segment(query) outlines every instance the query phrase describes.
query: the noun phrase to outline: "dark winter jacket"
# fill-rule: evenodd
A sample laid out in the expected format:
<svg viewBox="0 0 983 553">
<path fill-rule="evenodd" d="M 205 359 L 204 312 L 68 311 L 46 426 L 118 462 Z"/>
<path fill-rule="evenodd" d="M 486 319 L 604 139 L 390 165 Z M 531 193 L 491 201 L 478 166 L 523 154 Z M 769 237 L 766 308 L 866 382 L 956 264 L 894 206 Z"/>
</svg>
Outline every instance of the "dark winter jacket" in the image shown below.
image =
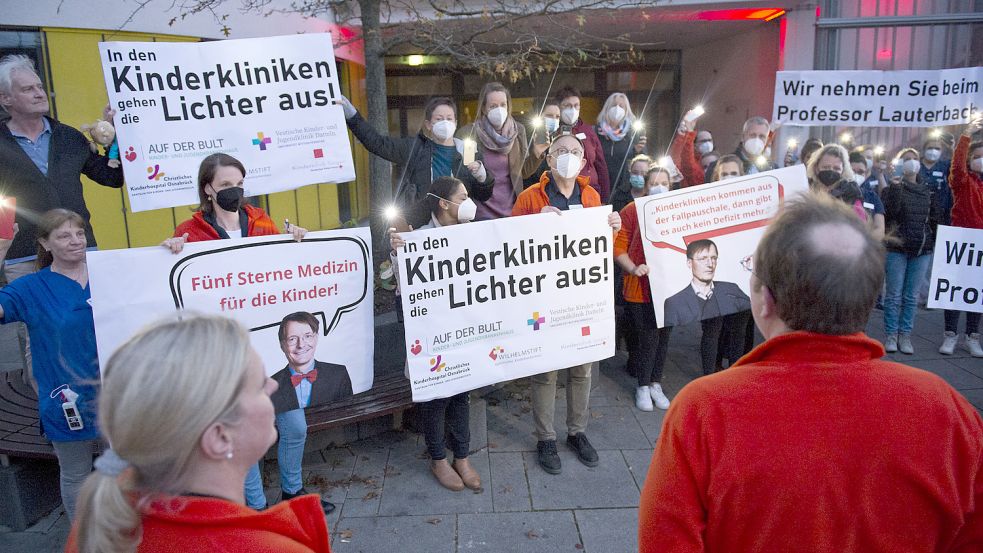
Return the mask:
<svg viewBox="0 0 983 553">
<path fill-rule="evenodd" d="M 433 141 L 421 132 L 413 137 L 391 137 L 380 133 L 360 115 L 357 113 L 347 120 L 348 127 L 368 151 L 395 164 L 394 171 L 398 183 L 395 203 L 404 210 L 407 222 L 415 228 L 430 221 L 430 213 L 425 201 L 433 180 L 432 169 Z M 453 175 L 464 183 L 471 198 L 476 201 L 484 201 L 490 198 L 494 184 L 494 176 L 486 167 L 486 177 L 483 183 L 474 178 L 464 163 L 460 152 L 455 152 L 452 163 Z M 480 151 L 475 160 L 481 160 Z"/>
<path fill-rule="evenodd" d="M 122 167 L 112 168 L 108 166 L 108 158 L 92 152 L 88 141 L 82 133 L 49 117 L 51 132 L 47 175 L 43 174 L 17 142 L 7 126 L 8 120 L 0 121 L 0 195 L 15 197 L 17 202 L 16 221 L 20 228 L 6 256 L 7 259 L 16 259 L 37 254 L 37 217 L 50 209 L 63 208 L 78 213 L 87 223 L 86 234 L 88 247 L 96 246 L 96 241 L 89 222 L 90 214 L 85 203 L 80 175 L 85 175 L 99 184 L 119 189 L 124 183 Z"/>
<path fill-rule="evenodd" d="M 885 224 L 888 236 L 896 238 L 887 240 L 886 245 L 888 251 L 903 253 L 912 257 L 929 254 L 933 251 L 937 226 L 940 219 L 933 191 L 922 182 L 920 177 L 917 182 L 903 181 L 899 184 L 893 184 L 884 190 L 882 196 L 885 212 Z"/>
</svg>

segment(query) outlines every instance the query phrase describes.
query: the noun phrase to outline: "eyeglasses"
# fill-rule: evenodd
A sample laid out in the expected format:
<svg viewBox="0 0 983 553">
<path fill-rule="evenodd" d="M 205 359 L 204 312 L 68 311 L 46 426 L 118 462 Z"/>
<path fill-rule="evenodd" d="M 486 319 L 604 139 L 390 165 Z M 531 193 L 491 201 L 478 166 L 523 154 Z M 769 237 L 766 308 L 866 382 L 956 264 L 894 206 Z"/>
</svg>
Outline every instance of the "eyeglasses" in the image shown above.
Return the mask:
<svg viewBox="0 0 983 553">
<path fill-rule="evenodd" d="M 294 347 L 298 346 L 301 342 L 306 343 L 311 343 L 315 341 L 316 337 L 315 333 L 307 333 L 301 336 L 289 336 L 286 340 L 286 342 L 289 346 Z"/>
<path fill-rule="evenodd" d="M 577 157 L 582 157 L 584 153 L 583 150 L 576 149 L 572 150 L 569 150 L 565 148 L 558 148 L 553 151 L 551 155 L 558 156 L 566 154 L 571 154 Z"/>
</svg>

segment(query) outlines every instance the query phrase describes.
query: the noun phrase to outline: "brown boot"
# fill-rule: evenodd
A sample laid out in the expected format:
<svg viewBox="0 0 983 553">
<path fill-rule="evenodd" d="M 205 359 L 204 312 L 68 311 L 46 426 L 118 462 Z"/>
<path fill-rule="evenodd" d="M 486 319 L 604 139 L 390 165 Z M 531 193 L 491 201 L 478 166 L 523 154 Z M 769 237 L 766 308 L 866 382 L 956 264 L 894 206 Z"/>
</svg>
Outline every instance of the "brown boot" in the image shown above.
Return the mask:
<svg viewBox="0 0 983 553">
<path fill-rule="evenodd" d="M 434 475 L 442 486 L 453 491 L 460 491 L 464 489 L 465 485 L 458 473 L 453 469 L 447 459 L 436 460 L 431 462 L 431 469 Z"/>
<path fill-rule="evenodd" d="M 460 477 L 464 485 L 473 490 L 477 490 L 481 489 L 481 482 L 480 477 L 471 464 L 468 458 L 463 458 L 461 459 L 455 459 L 453 466 L 454 469 Z"/>
</svg>

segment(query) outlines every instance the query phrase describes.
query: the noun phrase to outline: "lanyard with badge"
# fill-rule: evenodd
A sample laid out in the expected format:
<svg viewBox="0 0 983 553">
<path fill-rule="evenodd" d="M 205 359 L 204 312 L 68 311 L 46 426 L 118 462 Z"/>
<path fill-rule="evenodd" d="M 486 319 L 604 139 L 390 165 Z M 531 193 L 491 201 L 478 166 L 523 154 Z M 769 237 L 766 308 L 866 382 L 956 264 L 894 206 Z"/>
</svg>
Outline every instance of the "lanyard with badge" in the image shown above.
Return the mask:
<svg viewBox="0 0 983 553">
<path fill-rule="evenodd" d="M 83 430 L 84 424 L 81 415 L 77 407 L 77 400 L 79 395 L 71 389 L 68 384 L 63 384 L 52 391 L 49 397 L 53 399 L 60 395 L 62 402 L 62 409 L 67 423 L 70 430 L 74 431 Z"/>
</svg>

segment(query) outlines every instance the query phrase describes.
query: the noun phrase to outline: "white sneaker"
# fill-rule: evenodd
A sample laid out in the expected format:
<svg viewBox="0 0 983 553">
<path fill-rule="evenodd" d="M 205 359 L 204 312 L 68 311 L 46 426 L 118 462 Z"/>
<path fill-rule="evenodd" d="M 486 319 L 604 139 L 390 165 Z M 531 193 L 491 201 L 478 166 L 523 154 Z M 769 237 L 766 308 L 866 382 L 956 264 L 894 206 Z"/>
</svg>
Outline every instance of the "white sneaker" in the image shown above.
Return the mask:
<svg viewBox="0 0 983 553">
<path fill-rule="evenodd" d="M 911 340 L 910 335 L 906 334 L 899 334 L 898 339 L 898 348 L 901 352 L 901 353 L 909 355 L 914 354 L 914 349 Z"/>
<path fill-rule="evenodd" d="M 981 347 L 980 337 L 980 333 L 973 333 L 966 337 L 965 344 L 967 349 L 973 357 L 983 357 L 983 347 Z"/>
<path fill-rule="evenodd" d="M 636 391 L 636 407 L 642 411 L 650 412 L 654 409 L 650 392 L 649 387 L 645 386 L 639 386 Z"/>
<path fill-rule="evenodd" d="M 885 343 L 885 349 L 887 353 L 894 353 L 898 351 L 898 334 L 892 334 L 887 336 Z"/>
<path fill-rule="evenodd" d="M 942 354 L 947 355 L 951 355 L 954 353 L 958 340 L 958 335 L 951 331 L 944 331 L 944 340 L 938 351 Z"/>
<path fill-rule="evenodd" d="M 655 406 L 661 410 L 667 410 L 670 405 L 670 400 L 664 394 L 660 383 L 653 383 L 648 387 L 650 392 L 651 398 L 654 402 Z"/>
</svg>

